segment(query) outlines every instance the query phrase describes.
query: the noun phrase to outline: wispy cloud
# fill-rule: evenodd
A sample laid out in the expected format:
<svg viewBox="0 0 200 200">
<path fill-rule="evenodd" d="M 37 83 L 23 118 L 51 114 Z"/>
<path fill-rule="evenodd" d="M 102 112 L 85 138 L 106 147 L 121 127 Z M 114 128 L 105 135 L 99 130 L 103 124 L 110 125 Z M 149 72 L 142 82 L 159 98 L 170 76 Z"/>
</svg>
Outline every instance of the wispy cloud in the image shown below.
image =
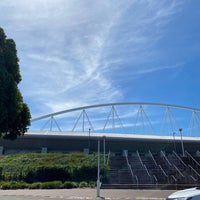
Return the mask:
<svg viewBox="0 0 200 200">
<path fill-rule="evenodd" d="M 0 4 L 0 21 L 3 25 L 7 34 L 15 40 L 17 44 L 23 81 L 20 86 L 24 96 L 30 101 L 30 106 L 37 102 L 37 107 L 45 107 L 48 112 L 53 112 L 78 106 L 123 100 L 123 92 L 117 81 L 113 77 L 117 74 L 122 74 L 127 77 L 132 69 L 141 73 L 148 73 L 160 70 L 173 68 L 177 66 L 170 66 L 150 68 L 142 64 L 149 62 L 155 59 L 156 52 L 155 47 L 157 42 L 162 36 L 166 26 L 180 7 L 179 3 L 176 1 L 163 2 L 159 1 L 111 1 L 96 1 L 88 0 L 84 1 L 72 0 L 60 0 L 56 1 L 50 0 L 42 0 L 28 1 L 21 0 L 15 1 L 3 0 Z M 33 115 L 38 115 L 38 108 L 37 112 L 32 108 Z"/>
</svg>

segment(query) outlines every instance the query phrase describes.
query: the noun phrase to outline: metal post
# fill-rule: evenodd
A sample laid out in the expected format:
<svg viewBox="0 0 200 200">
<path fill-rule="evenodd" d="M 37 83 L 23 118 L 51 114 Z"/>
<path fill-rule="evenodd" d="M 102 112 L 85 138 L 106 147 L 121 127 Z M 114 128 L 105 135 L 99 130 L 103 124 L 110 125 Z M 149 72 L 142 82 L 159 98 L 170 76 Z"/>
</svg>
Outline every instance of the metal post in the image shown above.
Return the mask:
<svg viewBox="0 0 200 200">
<path fill-rule="evenodd" d="M 88 140 L 88 153 L 90 153 L 90 133 L 91 129 L 89 127 L 89 133 L 88 137 L 89 135 Z"/>
<path fill-rule="evenodd" d="M 97 180 L 97 197 L 100 197 L 100 139 L 98 139 L 98 165 Z"/>
<path fill-rule="evenodd" d="M 179 130 L 181 138 L 181 141 L 182 153 L 183 158 L 185 155 L 183 142 L 182 135 L 182 128 L 179 128 Z"/>
<path fill-rule="evenodd" d="M 106 140 L 106 136 L 104 136 L 103 139 L 103 144 L 104 158 L 104 167 L 106 164 L 106 149 L 105 144 Z"/>
<path fill-rule="evenodd" d="M 53 116 L 51 116 L 51 122 L 50 127 L 50 131 L 52 131 L 53 121 Z"/>
</svg>

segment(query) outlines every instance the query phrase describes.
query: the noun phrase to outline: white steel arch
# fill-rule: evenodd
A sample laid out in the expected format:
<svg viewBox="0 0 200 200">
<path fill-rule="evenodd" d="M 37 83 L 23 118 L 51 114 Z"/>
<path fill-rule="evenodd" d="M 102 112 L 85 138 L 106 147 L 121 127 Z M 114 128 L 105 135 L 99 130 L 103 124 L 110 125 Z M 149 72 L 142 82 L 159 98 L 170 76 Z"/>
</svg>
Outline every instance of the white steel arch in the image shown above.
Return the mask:
<svg viewBox="0 0 200 200">
<path fill-rule="evenodd" d="M 171 104 L 158 103 L 146 102 L 120 102 L 118 103 L 112 103 L 92 105 L 75 108 L 70 109 L 61 111 L 38 117 L 31 120 L 32 125 L 45 120 L 47 120 L 44 127 L 44 124 L 42 128 L 46 127 L 50 122 L 50 127 L 46 130 L 51 131 L 56 128 L 59 131 L 84 132 L 92 131 L 93 133 L 98 132 L 113 133 L 140 134 L 164 135 L 168 135 L 175 134 L 181 128 L 183 129 L 183 133 L 187 136 L 196 136 L 200 135 L 200 121 L 198 115 L 200 109 L 190 107 Z M 79 113 L 78 117 L 67 119 L 66 115 L 70 113 Z M 65 128 L 71 126 L 66 124 L 70 121 L 74 121 L 71 129 L 65 131 Z M 62 119 L 61 121 L 62 116 L 66 116 L 66 120 Z M 101 114 L 104 109 L 105 111 L 105 115 Z M 65 122 L 65 127 L 61 124 Z M 101 128 L 100 127 L 100 121 L 102 121 Z M 155 117 L 157 114 L 157 120 Z M 32 129 L 32 126 L 29 128 Z"/>
</svg>

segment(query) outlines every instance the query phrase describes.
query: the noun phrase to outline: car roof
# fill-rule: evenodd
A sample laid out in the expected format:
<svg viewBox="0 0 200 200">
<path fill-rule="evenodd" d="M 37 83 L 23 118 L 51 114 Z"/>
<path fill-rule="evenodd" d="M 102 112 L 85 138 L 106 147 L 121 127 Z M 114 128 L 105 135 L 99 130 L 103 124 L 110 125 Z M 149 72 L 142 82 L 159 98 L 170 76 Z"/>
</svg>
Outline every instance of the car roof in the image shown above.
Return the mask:
<svg viewBox="0 0 200 200">
<path fill-rule="evenodd" d="M 193 188 L 182 190 L 175 192 L 168 197 L 168 198 L 172 198 L 185 197 L 191 197 L 195 196 L 200 195 L 200 188 L 194 187 L 196 188 Z"/>
</svg>

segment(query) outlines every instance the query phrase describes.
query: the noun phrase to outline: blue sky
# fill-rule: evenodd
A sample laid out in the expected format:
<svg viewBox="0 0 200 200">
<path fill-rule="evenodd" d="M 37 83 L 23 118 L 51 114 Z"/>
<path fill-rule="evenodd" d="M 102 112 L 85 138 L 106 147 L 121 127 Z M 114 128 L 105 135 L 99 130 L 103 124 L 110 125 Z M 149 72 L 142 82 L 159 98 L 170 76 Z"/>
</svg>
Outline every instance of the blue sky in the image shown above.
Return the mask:
<svg viewBox="0 0 200 200">
<path fill-rule="evenodd" d="M 22 80 L 19 86 L 25 101 L 29 106 L 33 118 L 50 113 L 81 106 L 106 103 L 119 102 L 153 102 L 174 104 L 192 107 L 200 108 L 200 97 L 199 93 L 200 87 L 200 21 L 200 0 L 194 0 L 140 0 L 64 0 L 16 0 L 0 0 L 0 25 L 6 33 L 7 37 L 15 40 L 17 47 Z"/>
</svg>

